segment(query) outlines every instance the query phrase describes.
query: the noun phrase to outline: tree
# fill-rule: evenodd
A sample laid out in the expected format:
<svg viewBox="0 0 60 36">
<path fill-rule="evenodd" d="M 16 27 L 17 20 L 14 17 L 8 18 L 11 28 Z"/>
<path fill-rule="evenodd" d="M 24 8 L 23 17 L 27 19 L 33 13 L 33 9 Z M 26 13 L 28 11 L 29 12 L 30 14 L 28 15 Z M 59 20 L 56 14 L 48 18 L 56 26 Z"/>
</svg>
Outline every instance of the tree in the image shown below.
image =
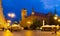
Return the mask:
<svg viewBox="0 0 60 36">
<path fill-rule="evenodd" d="M 40 20 L 34 19 L 33 22 L 33 24 L 31 24 L 30 28 L 35 30 L 37 27 L 41 27 L 42 26 L 42 22 Z"/>
</svg>

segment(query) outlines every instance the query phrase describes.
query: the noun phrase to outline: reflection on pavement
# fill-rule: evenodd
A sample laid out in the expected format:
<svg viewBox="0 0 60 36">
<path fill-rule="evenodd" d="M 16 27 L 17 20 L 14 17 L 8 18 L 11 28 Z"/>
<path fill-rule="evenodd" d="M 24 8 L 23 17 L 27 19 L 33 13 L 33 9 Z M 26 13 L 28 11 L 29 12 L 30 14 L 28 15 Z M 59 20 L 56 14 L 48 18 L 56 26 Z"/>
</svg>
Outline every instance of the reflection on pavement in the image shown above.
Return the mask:
<svg viewBox="0 0 60 36">
<path fill-rule="evenodd" d="M 3 36 L 13 36 L 12 32 L 8 31 L 10 30 L 5 30 L 3 34 Z"/>
<path fill-rule="evenodd" d="M 60 32 L 59 30 L 56 34 L 56 36 L 60 36 Z"/>
<path fill-rule="evenodd" d="M 60 36 L 60 32 L 57 32 L 57 35 L 53 34 L 52 33 L 54 32 L 49 32 L 37 30 L 28 30 L 16 31 L 11 32 L 8 30 L 4 30 L 6 31 L 0 31 L 0 36 Z"/>
<path fill-rule="evenodd" d="M 26 31 L 25 36 L 33 36 L 33 31 Z"/>
</svg>

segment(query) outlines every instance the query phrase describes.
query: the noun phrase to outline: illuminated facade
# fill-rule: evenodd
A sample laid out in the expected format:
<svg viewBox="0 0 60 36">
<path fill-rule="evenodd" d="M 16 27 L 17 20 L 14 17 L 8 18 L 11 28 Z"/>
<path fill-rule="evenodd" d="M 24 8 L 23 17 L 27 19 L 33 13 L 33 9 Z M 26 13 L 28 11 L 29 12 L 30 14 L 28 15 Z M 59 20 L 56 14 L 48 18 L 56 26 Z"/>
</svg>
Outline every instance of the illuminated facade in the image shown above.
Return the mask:
<svg viewBox="0 0 60 36">
<path fill-rule="evenodd" d="M 27 10 L 24 8 L 23 10 L 22 8 L 21 15 L 23 21 L 26 17 L 27 15 Z"/>
<path fill-rule="evenodd" d="M 30 16 L 26 16 L 27 12 L 25 10 L 25 13 L 23 17 L 24 17 L 24 20 L 21 20 L 20 24 L 25 27 L 28 26 L 30 26 L 33 22 L 34 19 L 40 20 L 40 23 L 41 21 L 43 25 L 43 20 L 47 21 L 48 22 L 49 22 L 49 19 L 52 14 L 52 13 L 45 14 L 36 12 L 35 13 L 34 8 L 32 8 L 32 12 Z M 48 24 L 50 23 L 46 23 Z M 23 14 L 22 13 L 22 15 L 23 15 Z"/>
<path fill-rule="evenodd" d="M 0 0 L 0 25 L 1 23 L 4 27 L 6 23 L 5 20 L 3 13 L 2 3 L 1 5 L 2 0 Z"/>
</svg>

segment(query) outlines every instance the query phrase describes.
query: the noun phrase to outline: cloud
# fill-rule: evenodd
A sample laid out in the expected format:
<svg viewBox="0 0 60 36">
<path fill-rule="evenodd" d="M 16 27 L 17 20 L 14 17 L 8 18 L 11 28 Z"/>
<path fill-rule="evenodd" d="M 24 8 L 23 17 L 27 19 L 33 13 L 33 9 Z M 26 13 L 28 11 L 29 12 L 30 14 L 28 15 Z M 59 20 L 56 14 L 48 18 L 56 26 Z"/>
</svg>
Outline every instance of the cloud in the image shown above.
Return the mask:
<svg viewBox="0 0 60 36">
<path fill-rule="evenodd" d="M 44 8 L 45 9 L 51 9 L 55 7 L 53 6 L 45 5 Z"/>
<path fill-rule="evenodd" d="M 44 5 L 44 9 L 50 9 L 54 8 L 56 3 L 55 0 L 41 0 L 41 3 L 42 1 Z M 58 6 L 58 5 L 57 4 L 57 6 Z"/>
</svg>

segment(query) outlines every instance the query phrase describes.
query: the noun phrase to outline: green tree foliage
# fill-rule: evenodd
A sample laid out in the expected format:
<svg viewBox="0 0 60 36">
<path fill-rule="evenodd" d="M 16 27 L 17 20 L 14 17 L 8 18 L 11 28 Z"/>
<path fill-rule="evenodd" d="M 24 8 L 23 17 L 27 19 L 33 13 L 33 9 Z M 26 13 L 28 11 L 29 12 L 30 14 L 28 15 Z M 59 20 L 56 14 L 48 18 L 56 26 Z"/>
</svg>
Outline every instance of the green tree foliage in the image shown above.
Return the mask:
<svg viewBox="0 0 60 36">
<path fill-rule="evenodd" d="M 33 25 L 32 23 L 30 27 L 32 29 L 36 29 L 37 27 L 41 27 L 42 26 L 42 22 L 40 20 L 34 19 L 33 21 Z"/>
</svg>

